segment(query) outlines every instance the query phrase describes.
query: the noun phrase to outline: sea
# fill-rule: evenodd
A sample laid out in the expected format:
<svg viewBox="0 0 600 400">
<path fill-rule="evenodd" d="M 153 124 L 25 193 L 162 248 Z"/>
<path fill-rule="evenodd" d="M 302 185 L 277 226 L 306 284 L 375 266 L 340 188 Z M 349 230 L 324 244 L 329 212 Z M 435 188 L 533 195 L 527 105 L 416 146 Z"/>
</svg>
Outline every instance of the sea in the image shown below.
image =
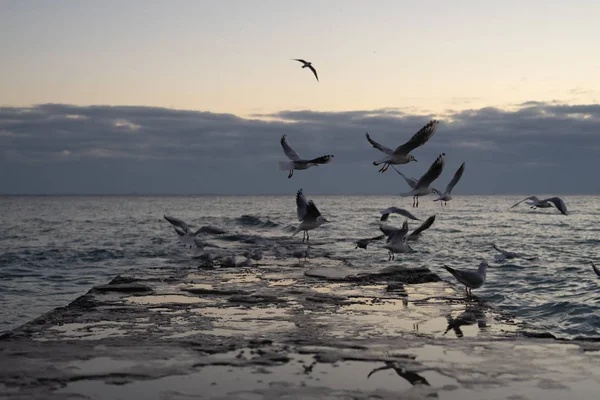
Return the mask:
<svg viewBox="0 0 600 400">
<path fill-rule="evenodd" d="M 461 269 L 475 269 L 483 259 L 490 264 L 485 285 L 472 293 L 496 309 L 560 338 L 600 337 L 600 279 L 591 268 L 590 261 L 600 264 L 600 196 L 562 196 L 570 215 L 563 215 L 555 208 L 532 210 L 524 203 L 514 208 L 509 207 L 525 196 L 456 196 L 445 207 L 422 196 L 418 209 L 412 207 L 412 199 L 393 196 L 309 196 L 330 222 L 310 232 L 310 246 L 322 256 L 342 261 L 358 271 L 399 263 L 408 268 L 426 266 L 460 291 L 464 290 L 442 266 L 446 265 Z M 227 231 L 221 235 L 207 235 L 201 238 L 210 249 L 240 256 L 243 249 L 261 249 L 265 254 L 290 255 L 296 249 L 305 249 L 301 233 L 291 238 L 294 228 L 297 224 L 295 196 L 133 196 L 0 196 L 0 332 L 11 330 L 57 307 L 66 305 L 96 285 L 105 284 L 117 275 L 131 268 L 141 269 L 160 266 L 194 268 L 199 266 L 198 251 L 181 245 L 174 229 L 162 216 L 167 215 L 182 219 L 195 228 L 211 224 Z M 392 206 L 405 208 L 424 221 L 428 216 L 436 215 L 434 224 L 413 247 L 415 251 L 398 255 L 391 262 L 381 242 L 374 242 L 366 249 L 355 249 L 355 240 L 379 235 L 380 210 Z M 498 262 L 492 243 L 505 250 L 521 253 L 527 257 Z M 387 223 L 401 227 L 405 217 L 393 214 Z M 410 220 L 410 229 L 416 228 L 421 222 Z M 309 259 L 306 268 L 313 267 Z"/>
</svg>

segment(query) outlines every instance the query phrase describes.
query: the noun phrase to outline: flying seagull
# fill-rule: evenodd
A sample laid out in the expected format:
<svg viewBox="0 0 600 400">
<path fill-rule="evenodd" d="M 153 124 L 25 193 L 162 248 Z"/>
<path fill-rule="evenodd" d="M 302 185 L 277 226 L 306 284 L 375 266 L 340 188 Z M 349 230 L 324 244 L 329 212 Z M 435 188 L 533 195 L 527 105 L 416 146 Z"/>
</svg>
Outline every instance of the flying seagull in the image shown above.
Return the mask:
<svg viewBox="0 0 600 400">
<path fill-rule="evenodd" d="M 380 230 L 384 235 L 388 237 L 392 234 L 402 229 L 398 228 L 388 224 L 387 223 L 389 217 L 389 213 L 383 213 L 383 214 L 380 219 Z"/>
<path fill-rule="evenodd" d="M 595 273 L 600 277 L 600 270 L 599 268 L 595 266 L 593 262 L 590 262 L 591 265 Z"/>
<path fill-rule="evenodd" d="M 421 236 L 422 232 L 426 230 L 431 227 L 435 220 L 435 215 L 434 215 L 432 216 L 431 216 L 417 228 L 413 231 L 410 235 L 406 236 L 406 240 L 409 241 L 418 241 Z"/>
<path fill-rule="evenodd" d="M 440 201 L 440 205 L 446 205 L 448 201 L 452 200 L 451 193 L 454 187 L 458 182 L 461 178 L 464 172 L 465 166 L 465 162 L 463 162 L 459 168 L 455 173 L 452 179 L 445 189 L 445 192 L 433 201 Z"/>
<path fill-rule="evenodd" d="M 441 153 L 430 167 L 426 173 L 418 180 L 414 187 L 410 192 L 401 194 L 399 195 L 404 197 L 413 196 L 413 207 L 418 207 L 418 197 L 427 195 L 433 193 L 433 189 L 428 186 L 439 177 L 444 167 L 444 159 L 445 153 Z"/>
<path fill-rule="evenodd" d="M 537 257 L 529 257 L 529 258 L 524 255 L 520 253 L 512 252 L 503 250 L 499 248 L 496 244 L 492 243 L 492 247 L 501 254 L 496 254 L 494 258 L 496 262 L 501 262 L 507 260 L 518 258 L 523 258 L 529 261 L 532 261 L 537 259 Z"/>
<path fill-rule="evenodd" d="M 401 229 L 397 230 L 388 236 L 386 244 L 382 247 L 388 250 L 389 257 L 388 261 L 395 259 L 395 253 L 404 253 L 410 250 L 413 250 L 408 244 L 405 239 L 406 234 L 408 231 L 408 223 L 409 222 L 405 221 Z"/>
<path fill-rule="evenodd" d="M 393 166 L 392 167 L 406 182 L 411 188 L 411 189 L 415 187 L 417 181 L 418 180 L 413 177 L 406 177 L 403 173 L 399 171 Z M 441 191 L 437 189 L 432 187 L 432 189 L 433 193 L 441 197 L 442 193 Z"/>
<path fill-rule="evenodd" d="M 292 236 L 294 236 L 299 232 L 303 230 L 304 234 L 302 242 L 309 241 L 309 236 L 308 231 L 316 228 L 329 221 L 324 217 L 321 214 L 312 200 L 308 201 L 304 195 L 302 189 L 297 191 L 296 199 L 298 220 L 301 221 L 300 225 L 297 227 Z"/>
<path fill-rule="evenodd" d="M 383 173 L 388 169 L 390 165 L 405 164 L 411 161 L 417 161 L 412 154 L 409 154 L 411 151 L 423 145 L 432 137 L 436 130 L 439 123 L 437 120 L 433 120 L 428 123 L 420 130 L 410 138 L 410 140 L 393 150 L 374 141 L 367 132 L 366 134 L 366 138 L 373 147 L 386 154 L 386 156 L 377 161 L 373 162 L 373 165 L 378 165 L 383 164 L 379 171 Z"/>
<path fill-rule="evenodd" d="M 471 289 L 481 287 L 485 283 L 486 275 L 486 271 L 489 265 L 483 260 L 479 266 L 477 271 L 467 271 L 457 270 L 450 267 L 444 265 L 444 268 L 454 276 L 457 280 L 459 282 L 465 285 L 466 294 L 468 298 L 472 296 Z"/>
<path fill-rule="evenodd" d="M 319 81 L 318 77 L 317 72 L 314 67 L 313 67 L 311 62 L 308 62 L 302 59 L 292 59 L 299 62 L 303 63 L 302 69 L 303 68 L 307 68 L 307 67 L 312 71 L 316 78 L 318 82 Z"/>
<path fill-rule="evenodd" d="M 558 197 L 553 197 L 541 200 L 535 196 L 529 196 L 510 207 L 511 209 L 523 202 L 529 205 L 531 209 L 542 208 L 549 208 L 554 205 L 562 214 L 567 215 L 567 208 L 563 200 Z"/>
<path fill-rule="evenodd" d="M 398 214 L 410 219 L 415 220 L 419 220 L 419 218 L 418 218 L 408 211 L 407 210 L 396 207 L 390 207 L 379 212 L 382 214 L 382 218 L 385 215 L 390 215 L 388 214 L 394 213 Z"/>
<path fill-rule="evenodd" d="M 309 168 L 313 166 L 317 166 L 320 164 L 326 164 L 330 162 L 334 156 L 332 155 L 327 155 L 323 156 L 313 159 L 307 160 L 300 157 L 298 153 L 291 148 L 287 141 L 287 136 L 283 135 L 280 141 L 285 154 L 291 161 L 280 161 L 278 162 L 280 170 L 289 170 L 288 179 L 292 177 L 295 169 L 298 170 L 304 170 Z"/>
<path fill-rule="evenodd" d="M 168 222 L 172 224 L 175 230 L 179 237 L 179 240 L 187 246 L 192 247 L 197 245 L 196 240 L 199 233 L 207 232 L 207 228 L 211 228 L 209 229 L 210 233 L 214 227 L 207 227 L 209 226 L 202 227 L 195 231 L 191 231 L 187 223 L 182 220 L 177 218 L 164 215 L 164 217 Z M 225 232 L 216 228 L 220 234 Z"/>
<path fill-rule="evenodd" d="M 360 248 L 364 249 L 367 249 L 367 247 L 371 242 L 375 241 L 380 240 L 386 237 L 386 235 L 381 235 L 376 237 L 370 238 L 360 239 L 354 243 L 356 244 L 355 250 L 356 249 Z"/>
</svg>

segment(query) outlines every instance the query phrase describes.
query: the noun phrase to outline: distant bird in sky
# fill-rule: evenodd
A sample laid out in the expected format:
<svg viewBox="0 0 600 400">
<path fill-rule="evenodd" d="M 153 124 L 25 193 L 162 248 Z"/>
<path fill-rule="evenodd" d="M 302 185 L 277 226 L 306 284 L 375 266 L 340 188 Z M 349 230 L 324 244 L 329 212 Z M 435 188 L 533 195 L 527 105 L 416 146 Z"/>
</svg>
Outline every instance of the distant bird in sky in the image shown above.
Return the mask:
<svg viewBox="0 0 600 400">
<path fill-rule="evenodd" d="M 450 182 L 447 186 L 444 193 L 433 201 L 440 201 L 440 205 L 446 205 L 448 201 L 452 200 L 451 193 L 454 187 L 462 177 L 465 167 L 465 162 L 463 162 L 455 174 Z"/>
<path fill-rule="evenodd" d="M 530 196 L 516 203 L 510 207 L 511 209 L 525 201 L 529 205 L 531 209 L 542 208 L 549 208 L 554 205 L 562 214 L 567 215 L 567 208 L 563 200 L 558 197 L 554 197 L 541 200 L 535 196 Z"/>
<path fill-rule="evenodd" d="M 297 227 L 292 236 L 295 236 L 298 232 L 303 231 L 304 235 L 302 242 L 309 241 L 309 236 L 308 231 L 316 228 L 329 221 L 324 217 L 321 214 L 312 200 L 308 201 L 304 195 L 302 189 L 297 191 L 296 199 L 298 220 L 301 221 L 300 225 Z"/>
<path fill-rule="evenodd" d="M 308 62 L 302 59 L 292 59 L 300 62 L 304 64 L 303 65 L 302 68 L 306 68 L 308 67 L 313 73 L 318 82 L 319 81 L 318 77 L 317 72 L 314 67 L 313 67 L 311 62 Z"/>
<path fill-rule="evenodd" d="M 423 145 L 432 137 L 436 130 L 439 123 L 437 120 L 433 120 L 428 123 L 415 134 L 405 143 L 399 146 L 394 150 L 380 144 L 372 139 L 368 133 L 366 133 L 366 138 L 373 147 L 386 154 L 385 157 L 377 161 L 373 162 L 373 165 L 378 165 L 383 164 L 379 171 L 383 173 L 388 169 L 390 165 L 405 164 L 409 163 L 411 161 L 417 161 L 412 154 L 409 154 L 411 151 Z"/>
<path fill-rule="evenodd" d="M 295 170 L 304 170 L 313 166 L 317 166 L 320 164 L 326 164 L 330 162 L 334 156 L 332 155 L 327 155 L 308 160 L 306 159 L 302 159 L 297 152 L 293 150 L 287 141 L 287 135 L 282 135 L 280 142 L 285 154 L 291 161 L 279 161 L 278 163 L 280 170 L 289 170 L 288 179 L 292 177 Z"/>
<path fill-rule="evenodd" d="M 414 187 L 410 192 L 401 194 L 399 195 L 404 197 L 413 196 L 413 207 L 418 207 L 418 197 L 427 195 L 433 193 L 433 189 L 428 186 L 439 177 L 444 167 L 444 159 L 445 153 L 441 153 L 430 167 L 426 173 L 418 180 Z"/>
</svg>

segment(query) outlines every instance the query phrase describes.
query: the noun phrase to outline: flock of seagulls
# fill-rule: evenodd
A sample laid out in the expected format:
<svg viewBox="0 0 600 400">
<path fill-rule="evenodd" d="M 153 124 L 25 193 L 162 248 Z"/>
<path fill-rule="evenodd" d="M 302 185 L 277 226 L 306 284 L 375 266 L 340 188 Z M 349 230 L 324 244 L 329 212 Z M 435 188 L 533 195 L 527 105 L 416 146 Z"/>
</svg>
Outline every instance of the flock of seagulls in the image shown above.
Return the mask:
<svg viewBox="0 0 600 400">
<path fill-rule="evenodd" d="M 377 172 L 384 173 L 391 167 L 404 179 L 411 191 L 399 194 L 403 197 L 413 197 L 412 207 L 419 207 L 419 198 L 431 194 L 438 196 L 432 201 L 439 201 L 441 206 L 447 206 L 447 202 L 452 200 L 452 192 L 464 174 L 466 162 L 462 162 L 443 192 L 433 187 L 432 183 L 439 178 L 445 166 L 445 153 L 440 153 L 419 180 L 405 175 L 394 166 L 418 162 L 411 152 L 427 143 L 435 135 L 440 122 L 432 119 L 419 130 L 407 141 L 394 149 L 384 146 L 373 139 L 369 133 L 365 133 L 368 143 L 374 148 L 384 154 L 382 158 L 373 162 L 373 166 L 381 166 Z M 396 207 L 390 207 L 381 211 L 379 227 L 382 234 L 374 237 L 356 240 L 355 249 L 366 249 L 370 244 L 384 240 L 382 247 L 388 251 L 388 261 L 394 260 L 397 254 L 414 251 L 408 242 L 417 242 L 425 230 L 429 229 L 435 221 L 436 215 L 430 216 L 417 228 L 409 234 L 408 219 L 421 221 L 409 211 Z M 313 230 L 330 221 L 322 215 L 313 200 L 308 200 L 301 188 L 296 195 L 296 208 L 299 225 L 295 228 L 292 237 L 303 231 L 302 243 L 310 241 L 309 231 Z M 279 169 L 289 171 L 288 179 L 292 178 L 295 170 L 305 170 L 313 167 L 330 163 L 335 155 L 329 154 L 310 159 L 302 158 L 290 145 L 285 134 L 279 140 L 287 160 L 278 162 Z M 457 281 L 465 286 L 467 298 L 472 296 L 471 291 L 480 287 L 485 283 L 488 264 L 483 260 L 476 270 L 458 270 L 445 265 L 443 266 Z M 217 227 L 206 226 L 192 232 L 186 223 L 179 219 L 164 215 L 165 219 L 172 224 L 181 242 L 190 247 L 199 246 L 198 237 L 199 233 L 225 233 Z M 512 205 L 511 209 L 524 202 L 532 209 L 556 207 L 564 216 L 568 214 L 566 205 L 558 196 L 540 200 L 537 196 L 530 196 Z M 250 266 L 253 260 L 260 260 L 263 253 L 257 254 L 246 252 L 246 261 L 238 264 L 234 255 L 221 262 L 221 266 Z M 497 253 L 494 259 L 499 262 L 516 258 L 534 259 L 518 253 L 503 250 L 492 244 Z M 400 228 L 388 224 L 389 214 L 398 214 L 406 218 Z M 292 255 L 297 258 L 306 260 L 310 253 L 310 245 L 304 249 L 295 251 Z M 318 74 L 312 63 L 301 59 L 292 59 L 301 63 L 303 68 L 310 68 L 318 82 Z M 600 270 L 592 263 L 593 270 L 600 277 Z"/>
</svg>

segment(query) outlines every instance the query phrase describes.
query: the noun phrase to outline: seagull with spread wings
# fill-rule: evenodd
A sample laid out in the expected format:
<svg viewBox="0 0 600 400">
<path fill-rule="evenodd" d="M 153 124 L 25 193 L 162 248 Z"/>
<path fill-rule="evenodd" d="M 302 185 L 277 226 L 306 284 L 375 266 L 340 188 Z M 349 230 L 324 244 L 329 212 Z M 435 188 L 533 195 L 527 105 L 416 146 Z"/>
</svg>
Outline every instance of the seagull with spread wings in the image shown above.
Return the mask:
<svg viewBox="0 0 600 400">
<path fill-rule="evenodd" d="M 314 166 L 318 166 L 320 164 L 326 164 L 330 162 L 334 156 L 332 155 L 327 155 L 308 160 L 306 159 L 302 159 L 297 152 L 292 149 L 287 140 L 287 135 L 283 135 L 280 140 L 284 153 L 291 161 L 279 161 L 278 163 L 280 170 L 289 170 L 288 179 L 292 177 L 295 170 L 304 170 Z"/>
<path fill-rule="evenodd" d="M 550 208 L 553 206 L 557 208 L 562 214 L 567 215 L 567 208 L 563 200 L 558 197 L 553 197 L 541 200 L 535 196 L 529 196 L 510 207 L 511 209 L 525 201 L 529 205 L 531 209 L 542 208 Z"/>
<path fill-rule="evenodd" d="M 417 181 L 418 180 L 413 177 L 408 177 L 398 170 L 393 166 L 392 167 L 405 181 L 411 188 L 411 189 L 415 187 Z M 437 189 L 432 187 L 431 190 L 432 188 L 433 193 L 441 197 L 442 193 L 441 191 Z"/>
<path fill-rule="evenodd" d="M 418 207 L 418 197 L 427 195 L 433 193 L 433 189 L 428 186 L 439 177 L 444 167 L 444 161 L 445 153 L 441 153 L 430 167 L 426 173 L 418 180 L 414 187 L 410 192 L 401 194 L 399 195 L 403 197 L 413 196 L 413 207 Z"/>
<path fill-rule="evenodd" d="M 410 234 L 406 236 L 406 241 L 418 241 L 424 231 L 430 228 L 433 224 L 435 220 L 436 215 L 432 215 L 434 216 L 431 216 Z"/>
<path fill-rule="evenodd" d="M 388 169 L 390 165 L 405 164 L 409 163 L 411 161 L 417 161 L 413 155 L 409 152 L 423 145 L 432 137 L 436 130 L 439 123 L 437 120 L 432 120 L 410 138 L 410 140 L 399 146 L 394 150 L 380 144 L 372 139 L 368 133 L 366 133 L 366 138 L 373 147 L 387 155 L 378 161 L 373 162 L 373 165 L 378 165 L 383 164 L 379 171 L 383 173 Z"/>
<path fill-rule="evenodd" d="M 463 162 L 455 174 L 450 182 L 447 186 L 444 193 L 437 198 L 432 201 L 440 201 L 440 205 L 447 205 L 447 201 L 452 200 L 451 193 L 454 187 L 458 182 L 461 178 L 464 172 L 465 166 L 465 162 Z"/>
<path fill-rule="evenodd" d="M 311 62 L 308 62 L 302 59 L 292 59 L 299 62 L 303 63 L 303 64 L 302 68 L 306 68 L 308 67 L 313 73 L 317 81 L 319 81 L 316 69 L 313 67 Z"/>
<path fill-rule="evenodd" d="M 309 241 L 309 236 L 308 231 L 317 228 L 323 224 L 329 222 L 325 217 L 323 217 L 312 200 L 308 201 L 304 195 L 302 189 L 297 191 L 296 199 L 298 220 L 301 222 L 294 232 L 292 236 L 294 236 L 299 232 L 303 230 L 304 234 L 302 242 Z"/>
<path fill-rule="evenodd" d="M 408 223 L 409 222 L 405 221 L 401 229 L 396 230 L 389 235 L 386 244 L 382 247 L 388 250 L 389 257 L 388 261 L 395 259 L 395 253 L 404 253 L 413 250 L 408 244 L 406 240 L 406 234 L 408 231 Z"/>
</svg>

